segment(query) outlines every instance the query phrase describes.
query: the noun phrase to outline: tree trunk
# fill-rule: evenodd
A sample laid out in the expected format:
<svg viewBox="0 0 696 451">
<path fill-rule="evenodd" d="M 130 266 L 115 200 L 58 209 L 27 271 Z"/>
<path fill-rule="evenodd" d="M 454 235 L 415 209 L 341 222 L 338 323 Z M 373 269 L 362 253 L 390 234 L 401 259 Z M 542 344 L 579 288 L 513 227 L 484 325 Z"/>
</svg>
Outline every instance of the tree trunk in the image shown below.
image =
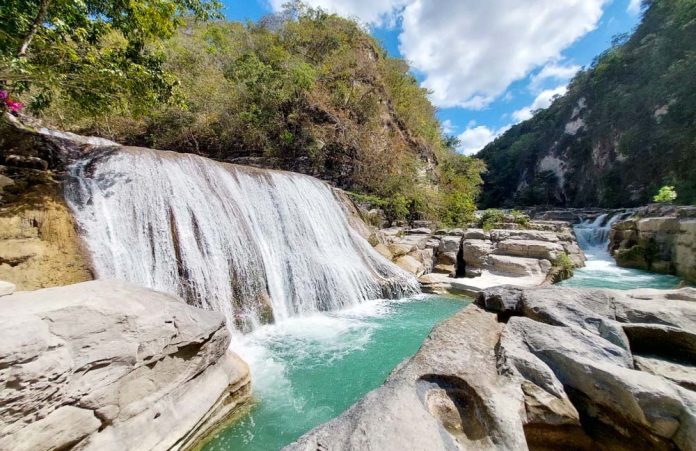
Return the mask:
<svg viewBox="0 0 696 451">
<path fill-rule="evenodd" d="M 30 29 L 18 50 L 17 57 L 21 58 L 25 56 L 28 50 L 30 44 L 32 40 L 45 18 L 49 4 L 50 4 L 50 0 L 41 0 L 40 2 L 38 14 L 34 20 Z"/>
</svg>

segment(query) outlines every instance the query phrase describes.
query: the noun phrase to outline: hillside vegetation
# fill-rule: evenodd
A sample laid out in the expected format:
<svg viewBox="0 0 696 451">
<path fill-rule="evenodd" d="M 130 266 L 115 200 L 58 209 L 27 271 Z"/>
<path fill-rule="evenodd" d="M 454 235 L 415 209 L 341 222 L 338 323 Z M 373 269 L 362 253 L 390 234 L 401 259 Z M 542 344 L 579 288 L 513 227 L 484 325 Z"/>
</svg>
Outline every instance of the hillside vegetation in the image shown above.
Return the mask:
<svg viewBox="0 0 696 451">
<path fill-rule="evenodd" d="M 662 185 L 674 185 L 678 194 L 677 203 L 696 203 L 696 0 L 655 0 L 644 2 L 644 18 L 632 36 L 618 36 L 611 48 L 596 58 L 591 67 L 579 73 L 569 85 L 567 94 L 557 99 L 548 109 L 540 111 L 531 119 L 515 126 L 478 154 L 488 165 L 482 202 L 484 206 L 527 205 L 552 204 L 562 206 L 632 206 L 648 202 Z"/>
<path fill-rule="evenodd" d="M 52 103 L 35 108 L 34 113 L 60 128 L 103 136 L 128 144 L 195 153 L 224 161 L 297 171 L 320 177 L 354 193 L 361 200 L 384 209 L 390 219 L 421 218 L 434 219 L 446 224 L 460 224 L 472 219 L 484 165 L 478 160 L 455 153 L 453 140 L 444 138 L 431 103 L 403 60 L 389 57 L 376 40 L 354 22 L 295 2 L 280 14 L 267 17 L 257 23 L 241 23 L 217 20 L 190 21 L 169 39 L 149 42 L 146 52 L 161 61 L 161 72 L 171 80 L 171 96 L 142 112 L 137 95 L 95 112 L 67 96 L 54 96 Z"/>
</svg>

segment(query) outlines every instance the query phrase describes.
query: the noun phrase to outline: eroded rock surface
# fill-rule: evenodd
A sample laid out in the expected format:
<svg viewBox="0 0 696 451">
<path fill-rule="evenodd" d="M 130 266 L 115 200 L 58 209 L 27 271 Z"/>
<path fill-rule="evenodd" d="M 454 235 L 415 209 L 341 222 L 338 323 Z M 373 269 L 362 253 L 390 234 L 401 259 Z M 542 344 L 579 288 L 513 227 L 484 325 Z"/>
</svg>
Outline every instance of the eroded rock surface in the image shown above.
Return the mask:
<svg viewBox="0 0 696 451">
<path fill-rule="evenodd" d="M 679 275 L 692 282 L 696 282 L 696 208 L 694 207 L 646 206 L 636 211 L 634 216 L 614 224 L 611 231 L 609 247 L 619 266 L 649 270 L 655 272 Z"/>
<path fill-rule="evenodd" d="M 587 450 L 696 449 L 696 395 L 693 378 L 696 361 L 696 289 L 630 291 L 500 287 L 482 292 L 475 303 L 436 327 L 415 356 L 399 365 L 381 387 L 368 394 L 340 417 L 309 432 L 287 450 L 331 450 L 574 449 Z"/>
<path fill-rule="evenodd" d="M 151 450 L 179 449 L 188 446 L 250 396 L 249 370 L 246 364 L 228 349 L 230 337 L 221 314 L 188 306 L 178 298 L 119 282 L 93 281 L 64 287 L 28 292 L 19 292 L 0 298 L 0 425 L 0 449 L 25 450 L 77 449 L 114 450 L 132 449 Z"/>
</svg>

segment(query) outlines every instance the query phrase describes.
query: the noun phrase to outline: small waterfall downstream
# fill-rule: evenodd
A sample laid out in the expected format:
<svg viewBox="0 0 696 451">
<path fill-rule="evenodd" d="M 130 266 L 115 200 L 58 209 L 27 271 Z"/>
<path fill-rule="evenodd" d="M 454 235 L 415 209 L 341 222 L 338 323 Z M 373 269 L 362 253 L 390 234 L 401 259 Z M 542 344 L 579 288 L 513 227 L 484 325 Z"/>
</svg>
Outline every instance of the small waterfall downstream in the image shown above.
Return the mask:
<svg viewBox="0 0 696 451">
<path fill-rule="evenodd" d="M 579 244 L 584 250 L 592 248 L 602 248 L 606 251 L 609 241 L 609 235 L 613 224 L 627 217 L 631 212 L 622 212 L 611 216 L 604 214 L 597 216 L 594 220 L 586 219 L 573 227 Z"/>
<path fill-rule="evenodd" d="M 247 331 L 273 319 L 280 320 L 313 312 L 336 310 L 371 299 L 402 297 L 419 291 L 417 281 L 377 253 L 349 224 L 343 208 L 328 185 L 311 177 L 278 171 L 269 171 L 215 162 L 198 156 L 145 149 L 121 148 L 78 163 L 73 167 L 67 197 L 91 254 L 97 277 L 123 279 L 136 284 L 180 295 L 194 305 L 222 312 L 233 329 Z"/>
<path fill-rule="evenodd" d="M 633 211 L 624 211 L 613 215 L 603 214 L 593 218 L 586 219 L 575 225 L 574 229 L 578 243 L 587 257 L 585 267 L 576 269 L 573 277 L 560 283 L 561 286 L 595 288 L 632 289 L 637 288 L 673 288 L 679 283 L 679 279 L 673 276 L 655 274 L 639 270 L 619 267 L 609 252 L 608 248 L 611 229 L 613 224 L 630 216 Z"/>
</svg>

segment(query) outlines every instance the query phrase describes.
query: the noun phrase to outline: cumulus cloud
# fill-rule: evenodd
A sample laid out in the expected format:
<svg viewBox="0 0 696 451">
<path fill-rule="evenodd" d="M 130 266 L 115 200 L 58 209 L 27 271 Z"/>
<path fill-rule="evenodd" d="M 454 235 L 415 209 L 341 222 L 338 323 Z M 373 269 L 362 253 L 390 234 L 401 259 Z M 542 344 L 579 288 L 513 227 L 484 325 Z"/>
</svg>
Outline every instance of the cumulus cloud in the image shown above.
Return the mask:
<svg viewBox="0 0 696 451">
<path fill-rule="evenodd" d="M 356 18 L 364 23 L 383 26 L 397 16 L 400 20 L 399 48 L 402 55 L 424 77 L 423 86 L 432 91 L 431 100 L 439 107 L 462 107 L 472 109 L 483 109 L 504 93 L 512 82 L 523 78 L 536 68 L 559 59 L 561 52 L 576 40 L 595 28 L 602 14 L 603 7 L 609 0 L 437 0 L 304 0 L 308 4 Z M 286 0 L 269 0 L 273 8 L 278 10 Z"/>
<path fill-rule="evenodd" d="M 432 91 L 432 99 L 438 107 L 462 107 L 475 109 L 485 107 L 504 92 L 511 83 L 527 76 L 530 71 L 553 60 L 558 60 L 562 51 L 576 40 L 595 28 L 602 14 L 602 9 L 607 0 L 529 0 L 522 2 L 518 0 L 443 0 L 439 1 L 413 0 L 402 11 L 402 32 L 399 37 L 401 54 L 425 77 L 423 85 Z"/>
<path fill-rule="evenodd" d="M 512 113 L 513 118 L 517 123 L 531 118 L 536 110 L 547 108 L 556 96 L 560 96 L 565 94 L 567 90 L 566 86 L 559 86 L 555 88 L 542 91 L 529 106 L 523 108 Z"/>
<path fill-rule="evenodd" d="M 443 121 L 441 125 L 442 131 L 445 135 L 449 135 L 453 133 L 456 129 L 456 127 L 452 122 L 452 121 L 448 119 Z"/>
<path fill-rule="evenodd" d="M 496 138 L 501 135 L 511 127 L 511 124 L 498 129 L 492 129 L 483 125 L 477 125 L 474 123 L 470 123 L 465 131 L 458 136 L 460 143 L 458 151 L 466 155 L 473 155 L 482 149 Z"/>
<path fill-rule="evenodd" d="M 636 15 L 640 14 L 641 10 L 641 5 L 642 1 L 640 0 L 629 0 L 629 4 L 627 10 L 630 14 Z"/>
<path fill-rule="evenodd" d="M 325 10 L 336 13 L 345 17 L 350 17 L 356 19 L 364 24 L 381 25 L 391 23 L 399 9 L 406 5 L 411 0 L 303 0 L 304 3 L 313 7 L 320 7 Z M 279 11 L 288 0 L 270 0 L 270 4 L 274 11 Z"/>
<path fill-rule="evenodd" d="M 562 82 L 567 82 L 582 68 L 578 65 L 570 65 L 566 66 L 557 64 L 556 62 L 552 62 L 552 63 L 545 65 L 538 73 L 531 77 L 530 84 L 529 86 L 531 91 L 535 92 L 539 91 L 546 81 Z"/>
</svg>

